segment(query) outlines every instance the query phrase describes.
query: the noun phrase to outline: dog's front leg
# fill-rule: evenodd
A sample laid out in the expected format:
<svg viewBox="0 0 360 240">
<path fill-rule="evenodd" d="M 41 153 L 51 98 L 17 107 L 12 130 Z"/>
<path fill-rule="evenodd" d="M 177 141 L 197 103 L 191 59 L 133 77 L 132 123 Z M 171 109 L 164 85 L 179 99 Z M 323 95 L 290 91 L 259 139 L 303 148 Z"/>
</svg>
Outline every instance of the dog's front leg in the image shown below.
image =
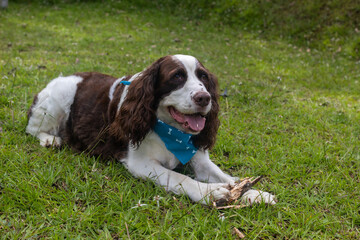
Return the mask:
<svg viewBox="0 0 360 240">
<path fill-rule="evenodd" d="M 128 158 L 126 162 L 127 168 L 134 176 L 145 179 L 152 179 L 155 183 L 164 187 L 165 189 L 179 195 L 184 194 L 188 195 L 193 201 L 198 202 L 205 204 L 209 204 L 210 200 L 215 200 L 227 198 L 229 195 L 229 190 L 226 188 L 228 184 L 214 183 L 207 183 L 199 182 L 189 177 L 179 173 L 175 172 L 164 167 L 156 160 L 144 159 Z"/>
<path fill-rule="evenodd" d="M 197 180 L 205 182 L 214 183 L 226 183 L 232 185 L 238 180 L 238 178 L 232 177 L 229 175 L 225 173 L 216 165 L 211 161 L 209 155 L 208 151 L 204 151 L 198 150 L 191 161 L 191 165 L 195 173 L 196 177 Z"/>
<path fill-rule="evenodd" d="M 238 178 L 232 177 L 225 173 L 217 166 L 210 160 L 209 155 L 207 151 L 201 151 L 199 150 L 194 156 L 191 162 L 192 167 L 193 167 L 197 180 L 202 181 L 213 183 L 227 183 L 231 185 L 235 183 L 235 181 L 239 180 Z M 258 190 L 251 189 L 245 193 L 242 197 L 242 201 L 250 204 L 263 202 L 272 205 L 276 203 L 275 196 L 269 193 Z"/>
</svg>

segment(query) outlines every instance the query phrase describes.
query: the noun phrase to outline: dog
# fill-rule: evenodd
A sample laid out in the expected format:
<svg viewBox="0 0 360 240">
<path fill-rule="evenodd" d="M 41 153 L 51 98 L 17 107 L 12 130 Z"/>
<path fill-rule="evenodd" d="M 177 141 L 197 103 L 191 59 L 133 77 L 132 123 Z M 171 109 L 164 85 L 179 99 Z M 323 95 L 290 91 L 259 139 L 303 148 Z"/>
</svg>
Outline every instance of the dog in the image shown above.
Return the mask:
<svg viewBox="0 0 360 240">
<path fill-rule="evenodd" d="M 39 93 L 35 97 L 33 103 L 28 112 L 28 124 L 25 131 L 38 138 L 43 147 L 59 147 L 64 143 L 79 152 L 85 152 L 105 158 L 116 158 L 136 177 L 144 179 L 152 179 L 155 183 L 176 194 L 186 194 L 192 201 L 207 204 L 214 200 L 227 199 L 229 195 L 229 186 L 234 185 L 238 178 L 232 177 L 225 173 L 210 160 L 208 151 L 214 146 L 219 123 L 218 85 L 217 78 L 199 61 L 195 57 L 186 55 L 174 55 L 160 58 L 145 70 L 134 75 L 118 78 L 95 72 L 77 73 L 73 75 L 54 79 Z M 275 197 L 269 193 L 251 189 L 243 195 L 242 200 L 249 203 L 260 202 L 275 204 Z M 189 164 L 193 170 L 195 179 L 172 170 L 180 164 Z"/>
</svg>

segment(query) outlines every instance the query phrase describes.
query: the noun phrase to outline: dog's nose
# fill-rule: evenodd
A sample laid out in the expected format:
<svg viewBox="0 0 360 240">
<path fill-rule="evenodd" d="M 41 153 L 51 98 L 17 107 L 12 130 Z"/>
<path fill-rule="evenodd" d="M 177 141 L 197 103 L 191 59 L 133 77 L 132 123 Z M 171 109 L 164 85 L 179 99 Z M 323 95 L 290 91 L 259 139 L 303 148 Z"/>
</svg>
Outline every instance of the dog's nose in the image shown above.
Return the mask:
<svg viewBox="0 0 360 240">
<path fill-rule="evenodd" d="M 194 102 L 198 105 L 202 107 L 206 107 L 209 104 L 210 100 L 210 94 L 206 92 L 202 91 L 198 92 L 193 96 L 193 98 Z"/>
</svg>

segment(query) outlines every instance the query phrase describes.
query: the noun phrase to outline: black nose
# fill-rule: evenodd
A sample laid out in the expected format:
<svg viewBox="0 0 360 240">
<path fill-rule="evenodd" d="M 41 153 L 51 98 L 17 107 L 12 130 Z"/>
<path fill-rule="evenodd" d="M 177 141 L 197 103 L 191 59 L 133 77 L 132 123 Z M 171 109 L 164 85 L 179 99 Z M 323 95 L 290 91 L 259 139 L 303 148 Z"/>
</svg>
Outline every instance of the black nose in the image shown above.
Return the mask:
<svg viewBox="0 0 360 240">
<path fill-rule="evenodd" d="M 194 102 L 198 105 L 202 107 L 206 107 L 208 105 L 210 101 L 210 97 L 209 93 L 202 91 L 198 92 L 193 96 L 193 98 Z"/>
</svg>

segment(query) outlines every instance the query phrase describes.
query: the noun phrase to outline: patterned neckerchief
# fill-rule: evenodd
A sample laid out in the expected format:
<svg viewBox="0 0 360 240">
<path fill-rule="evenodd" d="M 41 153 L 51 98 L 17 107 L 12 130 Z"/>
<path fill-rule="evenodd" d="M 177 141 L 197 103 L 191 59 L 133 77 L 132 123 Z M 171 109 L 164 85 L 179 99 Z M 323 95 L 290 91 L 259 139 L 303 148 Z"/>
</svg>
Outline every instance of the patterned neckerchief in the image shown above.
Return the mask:
<svg viewBox="0 0 360 240">
<path fill-rule="evenodd" d="M 158 135 L 164 143 L 166 147 L 170 152 L 174 154 L 177 159 L 184 165 L 191 160 L 192 157 L 194 156 L 198 149 L 194 146 L 191 139 L 193 135 L 185 133 L 169 125 L 158 119 L 156 124 L 154 130 Z"/>
</svg>

